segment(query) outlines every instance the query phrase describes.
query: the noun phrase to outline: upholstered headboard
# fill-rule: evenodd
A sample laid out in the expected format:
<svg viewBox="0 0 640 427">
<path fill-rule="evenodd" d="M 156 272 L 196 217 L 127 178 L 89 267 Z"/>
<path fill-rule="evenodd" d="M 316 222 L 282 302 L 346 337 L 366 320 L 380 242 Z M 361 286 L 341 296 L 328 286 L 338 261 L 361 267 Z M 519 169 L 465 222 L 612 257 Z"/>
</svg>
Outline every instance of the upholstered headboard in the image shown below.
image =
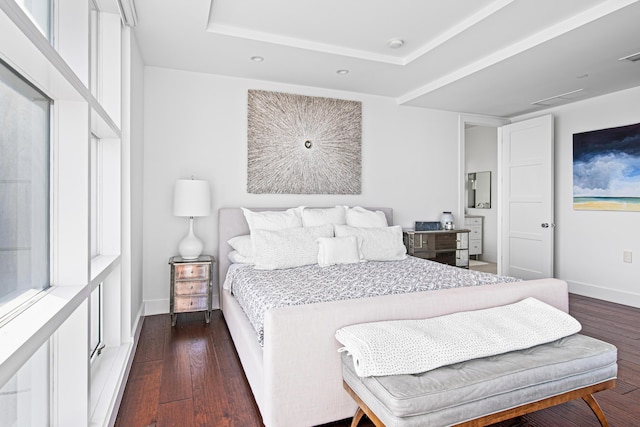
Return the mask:
<svg viewBox="0 0 640 427">
<path fill-rule="evenodd" d="M 228 256 L 232 249 L 230 245 L 227 243 L 229 239 L 236 236 L 249 234 L 249 228 L 241 208 L 236 207 L 219 209 L 218 227 L 219 227 L 218 234 L 219 238 L 218 247 L 218 281 L 220 296 L 222 293 L 222 288 L 230 263 Z M 373 210 L 379 210 L 385 213 L 388 225 L 393 225 L 393 208 L 366 208 Z M 255 211 L 282 211 L 289 208 L 248 208 Z"/>
</svg>

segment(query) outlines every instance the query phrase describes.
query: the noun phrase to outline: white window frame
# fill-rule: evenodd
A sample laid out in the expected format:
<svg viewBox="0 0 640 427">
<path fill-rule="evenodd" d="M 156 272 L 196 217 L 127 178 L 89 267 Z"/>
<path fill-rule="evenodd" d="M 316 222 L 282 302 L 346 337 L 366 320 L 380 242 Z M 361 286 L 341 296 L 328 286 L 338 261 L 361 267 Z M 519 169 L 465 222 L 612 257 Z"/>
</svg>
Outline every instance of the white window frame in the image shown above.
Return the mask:
<svg viewBox="0 0 640 427">
<path fill-rule="evenodd" d="M 120 17 L 109 12 L 100 17 L 100 37 L 98 41 L 102 66 L 110 67 L 101 74 L 106 77 L 97 88 L 100 97 L 93 96 L 90 87 L 89 31 L 90 19 L 89 3 L 85 0 L 57 0 L 52 21 L 52 43 L 42 37 L 42 33 L 20 6 L 12 0 L 0 0 L 0 56 L 29 78 L 32 83 L 55 101 L 52 116 L 52 150 L 54 158 L 52 164 L 52 286 L 42 298 L 2 327 L 3 344 L 0 348 L 0 385 L 5 383 L 48 341 L 51 351 L 51 409 L 49 418 L 51 425 L 108 425 L 118 398 L 118 388 L 126 377 L 127 361 L 132 354 L 130 310 L 122 293 L 120 242 L 121 228 L 121 124 L 122 56 Z M 95 132 L 105 144 L 105 164 L 113 165 L 102 174 L 105 196 L 102 212 L 105 216 L 101 254 L 93 259 L 90 255 L 90 185 L 89 134 Z M 90 294 L 100 283 L 104 283 L 104 311 L 110 315 L 104 325 L 104 340 L 107 346 L 99 364 L 90 364 L 89 356 Z M 91 372 L 98 366 L 105 375 Z"/>
<path fill-rule="evenodd" d="M 47 285 L 42 288 L 33 288 L 26 290 L 13 298 L 13 300 L 7 302 L 0 307 L 0 327 L 10 321 L 31 305 L 44 296 L 44 292 L 51 286 L 51 267 L 52 261 L 50 256 L 51 252 L 52 236 L 51 234 L 53 217 L 51 213 L 52 183 L 52 169 L 51 165 L 53 148 L 52 139 L 52 118 L 53 104 L 52 100 L 36 87 L 31 84 L 28 80 L 12 67 L 1 60 L 0 66 L 4 67 L 18 79 L 23 81 L 27 85 L 32 86 L 31 90 L 35 90 L 37 96 L 44 96 L 49 104 L 49 115 L 47 125 L 49 150 L 49 167 L 48 172 L 49 188 L 48 195 L 49 199 L 47 203 L 49 208 L 48 241 L 49 262 L 48 281 Z"/>
</svg>

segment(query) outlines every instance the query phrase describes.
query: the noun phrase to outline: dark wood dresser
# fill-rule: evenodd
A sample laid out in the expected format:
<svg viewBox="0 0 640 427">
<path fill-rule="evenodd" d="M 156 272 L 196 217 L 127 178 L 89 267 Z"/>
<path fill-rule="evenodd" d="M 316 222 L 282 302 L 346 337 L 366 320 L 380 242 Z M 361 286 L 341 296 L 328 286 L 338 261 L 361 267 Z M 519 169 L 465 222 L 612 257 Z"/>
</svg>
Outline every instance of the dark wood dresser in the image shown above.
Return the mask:
<svg viewBox="0 0 640 427">
<path fill-rule="evenodd" d="M 409 230 L 403 231 L 403 240 L 409 255 L 463 268 L 468 268 L 469 264 L 469 229 L 459 229 L 457 230 L 419 231 Z"/>
</svg>

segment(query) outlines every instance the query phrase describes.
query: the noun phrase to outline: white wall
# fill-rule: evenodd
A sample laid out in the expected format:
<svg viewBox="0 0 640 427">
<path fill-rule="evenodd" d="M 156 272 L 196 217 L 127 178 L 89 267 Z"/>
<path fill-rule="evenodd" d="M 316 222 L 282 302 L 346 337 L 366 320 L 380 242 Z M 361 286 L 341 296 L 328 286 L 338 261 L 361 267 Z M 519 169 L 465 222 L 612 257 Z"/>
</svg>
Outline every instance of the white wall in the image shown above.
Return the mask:
<svg viewBox="0 0 640 427">
<path fill-rule="evenodd" d="M 187 218 L 172 217 L 173 186 L 176 179 L 192 177 L 209 180 L 212 190 L 212 216 L 195 220 L 196 233 L 204 242 L 204 252 L 217 255 L 217 208 L 233 206 L 331 206 L 337 204 L 394 207 L 394 223 L 411 228 L 415 220 L 438 220 L 443 210 L 455 211 L 458 203 L 458 115 L 454 113 L 399 106 L 391 98 L 195 73 L 146 66 L 144 86 L 144 132 L 143 267 L 146 314 L 168 312 L 169 282 L 168 259 L 177 253 L 177 244 L 187 231 Z M 247 89 L 258 89 L 362 101 L 363 126 L 362 145 L 362 194 L 349 196 L 313 195 L 256 195 L 247 193 Z"/>
<path fill-rule="evenodd" d="M 555 118 L 555 216 L 556 227 L 555 252 L 555 276 L 569 282 L 571 292 L 629 305 L 640 307 L 640 212 L 602 211 L 579 211 L 573 209 L 573 133 L 638 123 L 640 119 L 640 87 L 574 103 L 545 111 L 553 114 Z M 633 251 L 633 263 L 623 263 L 623 250 Z M 513 119 L 516 121 L 532 117 L 528 115 Z"/>
<path fill-rule="evenodd" d="M 485 261 L 497 263 L 497 149 L 498 145 L 497 138 L 497 128 L 488 126 L 473 126 L 465 131 L 465 149 L 466 173 L 489 171 L 491 172 L 491 209 L 486 209 L 466 208 L 467 214 L 472 215 L 483 216 L 483 252 L 479 258 Z"/>
</svg>

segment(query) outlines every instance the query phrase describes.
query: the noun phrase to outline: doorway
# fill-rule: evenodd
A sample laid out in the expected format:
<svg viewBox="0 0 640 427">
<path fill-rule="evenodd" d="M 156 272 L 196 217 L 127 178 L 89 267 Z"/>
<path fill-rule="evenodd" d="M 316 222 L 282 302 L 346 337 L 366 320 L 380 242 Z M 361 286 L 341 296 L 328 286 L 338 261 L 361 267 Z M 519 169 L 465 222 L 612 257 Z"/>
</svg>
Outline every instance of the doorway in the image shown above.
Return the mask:
<svg viewBox="0 0 640 427">
<path fill-rule="evenodd" d="M 470 239 L 477 235 L 476 230 L 480 222 L 481 238 L 480 248 L 470 252 L 471 256 L 470 268 L 481 271 L 500 273 L 500 231 L 498 227 L 499 209 L 498 197 L 499 159 L 499 134 L 498 129 L 511 121 L 505 119 L 466 115 L 461 115 L 459 121 L 460 180 L 461 194 L 458 211 L 460 227 L 472 229 Z M 478 193 L 479 176 L 488 177 L 489 183 L 489 198 L 477 198 L 474 193 Z M 485 194 L 487 189 L 482 189 Z"/>
<path fill-rule="evenodd" d="M 528 279 L 535 279 L 553 276 L 554 228 L 554 203 L 553 116 L 549 114 L 517 122 L 512 124 L 506 119 L 461 115 L 459 119 L 459 197 L 458 214 L 462 219 L 472 210 L 476 214 L 478 206 L 468 208 L 468 175 L 467 165 L 467 153 L 472 160 L 475 147 L 467 143 L 467 130 L 471 139 L 472 130 L 478 128 L 478 134 L 482 131 L 492 135 L 494 129 L 481 129 L 485 127 L 495 128 L 496 165 L 495 200 L 488 203 L 495 208 L 496 223 L 496 249 L 497 273 Z M 485 239 L 493 239 L 493 233 L 489 230 Z M 491 137 L 488 146 L 493 144 Z M 464 224 L 464 218 L 458 223 Z"/>
<path fill-rule="evenodd" d="M 465 212 L 465 227 L 472 230 L 471 237 L 477 237 L 477 243 L 471 249 L 470 254 L 474 260 L 491 264 L 497 264 L 498 257 L 497 250 L 498 237 L 497 222 L 497 212 L 498 208 L 497 199 L 498 153 L 498 127 L 466 124 L 465 129 L 465 174 L 467 178 L 465 188 L 466 197 Z"/>
</svg>

